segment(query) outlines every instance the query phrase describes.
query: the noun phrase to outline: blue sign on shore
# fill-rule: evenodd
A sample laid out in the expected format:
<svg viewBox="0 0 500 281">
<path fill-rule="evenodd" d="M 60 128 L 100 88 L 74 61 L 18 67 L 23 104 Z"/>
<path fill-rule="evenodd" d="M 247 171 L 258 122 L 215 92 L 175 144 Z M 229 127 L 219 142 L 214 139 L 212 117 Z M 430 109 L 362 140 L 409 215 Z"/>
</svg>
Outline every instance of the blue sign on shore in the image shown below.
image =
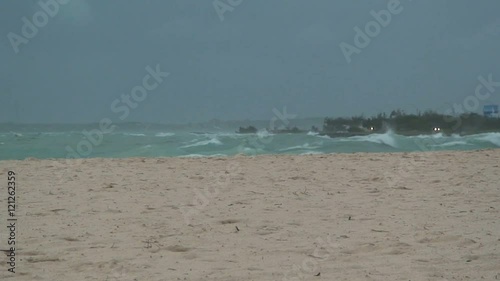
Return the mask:
<svg viewBox="0 0 500 281">
<path fill-rule="evenodd" d="M 484 116 L 489 117 L 499 117 L 499 105 L 485 105 L 483 108 L 483 112 Z"/>
</svg>

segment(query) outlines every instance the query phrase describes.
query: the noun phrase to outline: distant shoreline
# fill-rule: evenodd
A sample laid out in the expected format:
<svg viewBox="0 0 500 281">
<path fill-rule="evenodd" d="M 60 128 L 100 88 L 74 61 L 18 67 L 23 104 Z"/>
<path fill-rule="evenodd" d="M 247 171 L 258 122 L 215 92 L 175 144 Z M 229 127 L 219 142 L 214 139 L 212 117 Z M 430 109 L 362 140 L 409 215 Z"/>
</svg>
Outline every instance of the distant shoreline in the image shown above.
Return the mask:
<svg viewBox="0 0 500 281">
<path fill-rule="evenodd" d="M 405 136 L 412 136 L 425 135 L 429 136 L 434 135 L 441 133 L 446 136 L 455 135 L 465 136 L 472 135 L 487 133 L 500 133 L 500 130 L 486 130 L 482 131 L 478 131 L 458 132 L 439 132 L 437 133 L 425 131 L 395 131 L 394 133 L 398 135 Z M 365 136 L 375 134 L 384 134 L 389 131 L 372 131 L 370 132 L 342 133 L 330 132 L 319 132 L 318 135 L 331 137 L 332 138 L 342 137 Z"/>
</svg>

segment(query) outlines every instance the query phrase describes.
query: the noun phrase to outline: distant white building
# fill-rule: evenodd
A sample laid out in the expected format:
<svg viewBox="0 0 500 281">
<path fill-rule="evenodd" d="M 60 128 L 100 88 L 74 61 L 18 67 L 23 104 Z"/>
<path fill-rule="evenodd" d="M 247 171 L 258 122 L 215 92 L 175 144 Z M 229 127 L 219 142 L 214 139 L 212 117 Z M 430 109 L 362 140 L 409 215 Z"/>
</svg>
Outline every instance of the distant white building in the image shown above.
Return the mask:
<svg viewBox="0 0 500 281">
<path fill-rule="evenodd" d="M 483 114 L 485 117 L 498 118 L 500 117 L 499 112 L 499 105 L 485 105 L 483 108 Z"/>
</svg>

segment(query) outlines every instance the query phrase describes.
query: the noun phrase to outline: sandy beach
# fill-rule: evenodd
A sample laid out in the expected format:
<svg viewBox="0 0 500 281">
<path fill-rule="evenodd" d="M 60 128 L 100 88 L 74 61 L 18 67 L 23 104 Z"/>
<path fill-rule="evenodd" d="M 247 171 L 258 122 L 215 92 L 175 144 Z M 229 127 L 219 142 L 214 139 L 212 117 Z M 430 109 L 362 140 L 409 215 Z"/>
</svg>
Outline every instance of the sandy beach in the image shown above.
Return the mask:
<svg viewBox="0 0 500 281">
<path fill-rule="evenodd" d="M 161 158 L 0 161 L 2 188 L 0 214 L 2 225 L 7 225 L 7 171 L 16 172 L 16 274 L 8 272 L 7 256 L 2 257 L 0 279 L 7 280 L 329 280 L 500 280 L 500 149 L 464 152 L 391 153 L 284 156 L 269 155 L 253 157 L 239 156 L 224 158 Z M 8 228 L 0 229 L 1 249 L 7 250 Z"/>
</svg>

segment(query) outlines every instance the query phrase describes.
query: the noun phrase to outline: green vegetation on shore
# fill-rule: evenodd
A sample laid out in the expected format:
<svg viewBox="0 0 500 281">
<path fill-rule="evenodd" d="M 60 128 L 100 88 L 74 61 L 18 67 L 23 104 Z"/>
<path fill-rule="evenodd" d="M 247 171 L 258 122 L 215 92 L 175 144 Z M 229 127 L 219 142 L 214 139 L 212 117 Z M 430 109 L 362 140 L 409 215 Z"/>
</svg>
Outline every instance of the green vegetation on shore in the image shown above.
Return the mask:
<svg viewBox="0 0 500 281">
<path fill-rule="evenodd" d="M 384 112 L 372 117 L 366 118 L 362 116 L 347 118 L 325 118 L 322 132 L 326 134 L 339 132 L 358 133 L 366 133 L 386 131 L 389 127 L 398 134 L 406 135 L 425 134 L 440 132 L 447 134 L 457 133 L 458 134 L 472 134 L 485 132 L 500 131 L 500 118 L 490 118 L 474 113 L 466 113 L 456 116 L 440 114 L 432 111 L 427 111 L 423 113 L 411 114 L 407 114 L 401 110 L 391 111 L 391 113 L 388 117 Z"/>
<path fill-rule="evenodd" d="M 310 130 L 321 134 L 333 136 L 343 136 L 362 135 L 374 133 L 382 133 L 390 129 L 396 133 L 402 135 L 409 135 L 428 134 L 440 132 L 447 134 L 474 134 L 488 132 L 500 131 L 500 118 L 485 117 L 476 113 L 466 113 L 456 116 L 441 114 L 433 111 L 419 112 L 415 114 L 408 114 L 403 111 L 398 109 L 391 112 L 391 114 L 381 113 L 371 117 L 358 116 L 333 118 L 327 117 L 324 119 L 322 131 L 313 126 Z M 308 131 L 295 126 L 291 128 L 279 129 L 271 130 L 267 128 L 268 131 L 275 133 L 302 133 Z M 253 133 L 257 132 L 257 127 L 249 126 L 246 128 L 240 127 L 238 133 Z"/>
</svg>

